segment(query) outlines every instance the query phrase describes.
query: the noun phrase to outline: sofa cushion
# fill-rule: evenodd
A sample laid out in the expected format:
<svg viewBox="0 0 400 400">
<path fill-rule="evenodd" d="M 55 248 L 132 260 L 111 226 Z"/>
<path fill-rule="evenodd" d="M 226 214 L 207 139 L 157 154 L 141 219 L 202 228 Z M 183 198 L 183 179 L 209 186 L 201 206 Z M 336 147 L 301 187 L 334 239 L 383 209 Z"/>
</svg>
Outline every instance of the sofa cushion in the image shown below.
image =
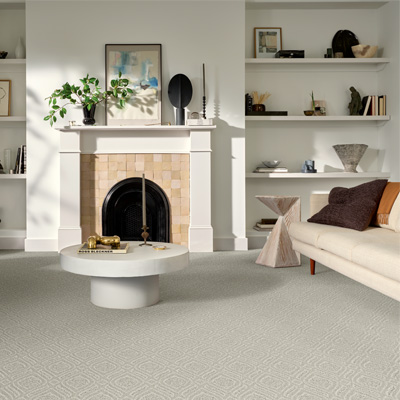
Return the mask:
<svg viewBox="0 0 400 400">
<path fill-rule="evenodd" d="M 395 200 L 399 200 L 400 186 L 400 182 L 388 182 L 384 190 L 378 206 L 376 215 L 373 218 L 371 224 L 377 226 L 387 229 L 395 230 L 395 227 L 398 215 L 400 211 L 400 201 Z"/>
<path fill-rule="evenodd" d="M 338 226 L 361 231 L 367 228 L 371 220 L 374 215 L 386 184 L 388 180 L 377 180 L 365 183 L 349 189 L 341 187 L 336 187 L 332 189 L 329 195 L 329 204 L 316 214 L 309 219 L 308 222 Z"/>
<path fill-rule="evenodd" d="M 304 222 L 292 223 L 289 229 L 290 236 L 298 241 L 308 244 L 332 254 L 364 267 L 388 278 L 400 281 L 400 235 L 390 230 L 374 227 L 369 227 L 365 230 L 361 232 L 350 229 Z"/>
<path fill-rule="evenodd" d="M 400 232 L 400 194 L 399 194 L 394 202 L 391 210 L 389 216 L 388 223 L 386 224 L 382 223 L 378 223 L 376 220 L 376 225 L 382 228 L 389 229 L 398 232 Z"/>
<path fill-rule="evenodd" d="M 377 235 L 376 241 L 361 243 L 352 250 L 352 261 L 388 278 L 400 281 L 400 235 L 389 230 L 378 228 L 380 235 Z M 390 235 L 384 235 L 384 233 L 388 233 Z"/>
</svg>

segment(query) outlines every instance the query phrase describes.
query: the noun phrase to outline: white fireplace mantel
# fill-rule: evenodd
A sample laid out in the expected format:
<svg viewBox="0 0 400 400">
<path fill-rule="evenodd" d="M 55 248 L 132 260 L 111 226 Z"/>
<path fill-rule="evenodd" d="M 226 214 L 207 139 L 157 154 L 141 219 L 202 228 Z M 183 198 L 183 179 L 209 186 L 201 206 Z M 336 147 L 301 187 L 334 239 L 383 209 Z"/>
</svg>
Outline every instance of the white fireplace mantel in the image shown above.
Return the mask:
<svg viewBox="0 0 400 400">
<path fill-rule="evenodd" d="M 193 252 L 213 252 L 213 229 L 211 225 L 211 132 L 216 126 L 180 126 L 156 125 L 154 126 L 78 126 L 59 128 L 60 136 L 60 223 L 58 234 L 58 251 L 68 246 L 81 243 L 80 200 L 80 154 L 140 153 L 190 153 L 190 214 L 189 237 L 189 250 Z"/>
</svg>

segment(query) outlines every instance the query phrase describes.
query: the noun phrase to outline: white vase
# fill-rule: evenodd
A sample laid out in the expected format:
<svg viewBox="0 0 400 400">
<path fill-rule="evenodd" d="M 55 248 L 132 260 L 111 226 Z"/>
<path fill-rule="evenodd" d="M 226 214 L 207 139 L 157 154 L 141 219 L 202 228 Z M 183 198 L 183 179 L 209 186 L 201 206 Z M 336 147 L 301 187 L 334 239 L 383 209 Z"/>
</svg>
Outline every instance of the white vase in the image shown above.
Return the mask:
<svg viewBox="0 0 400 400">
<path fill-rule="evenodd" d="M 18 43 L 15 49 L 15 56 L 17 59 L 21 59 L 25 58 L 25 49 L 22 43 L 22 40 L 20 36 L 18 42 Z"/>
</svg>

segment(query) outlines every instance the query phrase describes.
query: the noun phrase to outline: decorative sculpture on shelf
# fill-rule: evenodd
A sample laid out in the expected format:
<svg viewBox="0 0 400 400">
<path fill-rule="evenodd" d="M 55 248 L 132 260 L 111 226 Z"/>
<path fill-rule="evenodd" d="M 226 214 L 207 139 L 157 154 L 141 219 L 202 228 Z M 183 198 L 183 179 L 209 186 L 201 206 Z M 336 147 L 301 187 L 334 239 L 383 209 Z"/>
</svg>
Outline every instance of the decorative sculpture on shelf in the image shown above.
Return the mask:
<svg viewBox="0 0 400 400">
<path fill-rule="evenodd" d="M 362 102 L 361 97 L 358 91 L 352 86 L 349 90 L 351 91 L 351 101 L 348 106 L 350 114 L 351 115 L 359 115 L 359 112 L 362 108 Z"/>
<path fill-rule="evenodd" d="M 120 237 L 115 235 L 113 236 L 103 236 L 96 235 L 88 237 L 87 242 L 89 250 L 90 249 L 95 249 L 97 248 L 97 244 L 107 245 L 111 246 L 112 249 L 119 249 L 120 247 Z"/>
</svg>

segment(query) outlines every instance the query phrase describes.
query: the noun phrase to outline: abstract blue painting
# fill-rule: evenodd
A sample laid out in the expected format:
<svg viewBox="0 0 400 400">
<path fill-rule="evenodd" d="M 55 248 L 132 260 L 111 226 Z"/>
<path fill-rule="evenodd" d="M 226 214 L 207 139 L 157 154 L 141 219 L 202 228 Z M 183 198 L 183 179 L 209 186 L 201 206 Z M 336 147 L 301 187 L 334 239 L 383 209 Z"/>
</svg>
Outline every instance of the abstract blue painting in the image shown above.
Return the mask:
<svg viewBox="0 0 400 400">
<path fill-rule="evenodd" d="M 129 86 L 134 92 L 124 108 L 120 108 L 117 102 L 109 101 L 107 105 L 106 122 L 107 125 L 141 125 L 161 123 L 161 44 L 126 44 L 128 45 L 106 44 L 106 84 L 109 89 L 111 80 L 118 79 L 120 71 L 123 77 L 129 80 Z"/>
</svg>

